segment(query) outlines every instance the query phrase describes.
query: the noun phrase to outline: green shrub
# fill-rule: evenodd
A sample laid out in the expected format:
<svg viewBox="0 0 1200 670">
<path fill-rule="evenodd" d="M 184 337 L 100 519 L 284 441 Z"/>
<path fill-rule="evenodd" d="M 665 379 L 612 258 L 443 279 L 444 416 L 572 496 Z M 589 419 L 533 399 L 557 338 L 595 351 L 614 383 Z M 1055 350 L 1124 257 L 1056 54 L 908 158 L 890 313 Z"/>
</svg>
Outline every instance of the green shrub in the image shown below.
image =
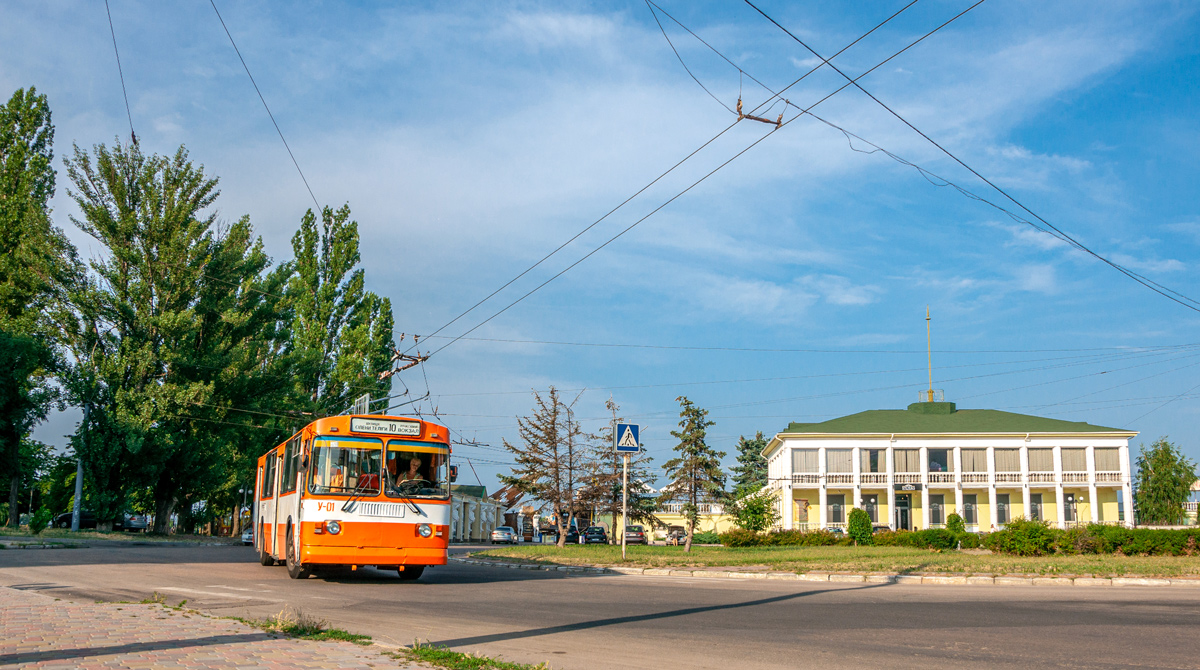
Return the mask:
<svg viewBox="0 0 1200 670">
<path fill-rule="evenodd" d="M 987 537 L 986 546 L 994 551 L 1022 556 L 1039 556 L 1054 552 L 1057 544 L 1057 535 L 1062 532 L 1050 528 L 1048 521 L 1031 520 L 1023 518 L 1017 518 L 1008 523 L 1003 530 L 991 533 Z"/>
<path fill-rule="evenodd" d="M 719 535 L 719 540 L 724 546 L 731 547 L 745 547 L 760 546 L 764 544 L 763 537 L 758 533 L 748 530 L 739 528 L 735 528 Z"/>
<path fill-rule="evenodd" d="M 979 548 L 981 544 L 981 539 L 980 535 L 973 533 L 962 532 L 955 535 L 958 547 L 962 549 L 972 549 Z"/>
<path fill-rule="evenodd" d="M 883 530 L 873 534 L 873 543 L 877 546 L 909 546 L 907 536 L 911 535 L 911 531 L 898 530 Z"/>
<path fill-rule="evenodd" d="M 960 535 L 966 532 L 964 519 L 959 514 L 955 513 L 952 513 L 947 517 L 945 526 L 947 530 L 957 535 Z"/>
<path fill-rule="evenodd" d="M 721 543 L 720 537 L 716 532 L 710 531 L 698 532 L 693 535 L 693 544 L 717 544 Z"/>
<path fill-rule="evenodd" d="M 852 508 L 849 514 L 847 535 L 858 545 L 868 545 L 872 544 L 872 523 L 869 515 L 865 510 L 857 508 Z"/>
<path fill-rule="evenodd" d="M 942 550 L 953 549 L 957 546 L 957 538 L 955 534 L 944 528 L 934 528 L 916 532 L 918 547 Z"/>
<path fill-rule="evenodd" d="M 828 546 L 837 545 L 844 538 L 826 530 L 819 529 L 806 532 L 791 530 L 776 531 L 767 535 L 764 543 L 775 546 Z"/>
<path fill-rule="evenodd" d="M 32 534 L 37 535 L 48 526 L 54 514 L 48 509 L 42 506 L 31 518 L 28 525 Z"/>
</svg>

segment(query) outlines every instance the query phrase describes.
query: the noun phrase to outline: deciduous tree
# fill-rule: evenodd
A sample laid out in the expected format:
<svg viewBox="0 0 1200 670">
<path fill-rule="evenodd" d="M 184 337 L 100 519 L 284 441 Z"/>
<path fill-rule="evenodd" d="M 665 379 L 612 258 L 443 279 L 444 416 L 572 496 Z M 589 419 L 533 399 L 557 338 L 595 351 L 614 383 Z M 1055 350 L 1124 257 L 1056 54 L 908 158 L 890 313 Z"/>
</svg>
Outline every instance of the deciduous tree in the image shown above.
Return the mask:
<svg viewBox="0 0 1200 670">
<path fill-rule="evenodd" d="M 1192 484 L 1197 480 L 1196 463 L 1185 456 L 1180 449 L 1164 436 L 1148 447 L 1142 447 L 1136 461 L 1138 472 L 1135 500 L 1138 524 L 1177 525 L 1185 522 L 1183 503 L 1187 500 Z"/>
</svg>

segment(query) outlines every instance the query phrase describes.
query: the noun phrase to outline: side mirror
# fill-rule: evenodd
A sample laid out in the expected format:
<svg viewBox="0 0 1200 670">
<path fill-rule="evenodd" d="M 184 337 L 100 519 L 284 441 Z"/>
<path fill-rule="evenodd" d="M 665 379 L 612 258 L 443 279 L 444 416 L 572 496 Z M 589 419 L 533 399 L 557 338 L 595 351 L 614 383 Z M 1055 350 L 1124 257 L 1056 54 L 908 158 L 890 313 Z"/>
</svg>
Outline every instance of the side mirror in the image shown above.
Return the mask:
<svg viewBox="0 0 1200 670">
<path fill-rule="evenodd" d="M 449 465 L 449 478 L 451 483 L 456 482 L 458 474 L 458 465 Z"/>
<path fill-rule="evenodd" d="M 299 468 L 301 471 L 305 471 L 308 469 L 309 461 L 309 457 L 307 453 L 301 455 Z"/>
</svg>

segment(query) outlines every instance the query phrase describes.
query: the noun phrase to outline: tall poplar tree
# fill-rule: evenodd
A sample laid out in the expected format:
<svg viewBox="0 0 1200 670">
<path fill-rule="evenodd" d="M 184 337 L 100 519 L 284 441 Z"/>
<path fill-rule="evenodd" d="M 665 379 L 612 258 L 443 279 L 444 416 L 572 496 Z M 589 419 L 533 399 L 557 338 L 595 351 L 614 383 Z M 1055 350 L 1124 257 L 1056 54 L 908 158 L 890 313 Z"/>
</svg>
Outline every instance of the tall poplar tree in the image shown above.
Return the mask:
<svg viewBox="0 0 1200 670">
<path fill-rule="evenodd" d="M 669 484 L 664 488 L 665 499 L 682 501 L 682 512 L 689 523 L 685 551 L 690 552 L 699 514 L 699 503 L 704 502 L 714 502 L 722 497 L 726 477 L 721 466 L 721 460 L 727 454 L 715 450 L 706 443 L 706 428 L 716 423 L 707 419 L 708 411 L 697 406 L 684 395 L 676 399 L 681 406 L 679 430 L 670 432 L 679 442 L 674 448 L 678 456 L 663 464 Z"/>
<path fill-rule="evenodd" d="M 52 166 L 54 129 L 47 98 L 33 88 L 17 90 L 0 109 L 0 471 L 6 475 L 9 486 L 9 526 L 18 524 L 18 494 L 23 474 L 19 448 L 26 434 L 45 416 L 57 394 L 48 383 L 57 361 L 54 351 L 57 334 L 47 315 L 61 309 L 65 287 L 73 280 L 78 268 L 75 251 L 61 230 L 51 224 L 49 202 L 55 191 L 56 175 Z"/>
<path fill-rule="evenodd" d="M 1190 488 L 1197 479 L 1196 463 L 1185 456 L 1180 449 L 1163 436 L 1148 447 L 1143 445 L 1136 460 L 1138 471 L 1135 496 L 1136 508 L 1136 522 L 1140 524 L 1177 525 L 1187 522 L 1183 505 L 1190 493 Z"/>
<path fill-rule="evenodd" d="M 390 390 L 390 381 L 379 379 L 379 375 L 388 369 L 394 349 L 394 322 L 390 300 L 364 289 L 365 273 L 358 265 L 360 261 L 358 223 L 350 219 L 350 207 L 346 205 L 335 211 L 325 206 L 318 222 L 312 210 L 307 211 L 292 241 L 294 256 L 287 288 L 288 304 L 292 314 L 290 352 L 294 359 L 298 389 L 317 413 L 336 414 L 343 412 L 357 396 L 367 393 L 379 398 Z"/>
</svg>

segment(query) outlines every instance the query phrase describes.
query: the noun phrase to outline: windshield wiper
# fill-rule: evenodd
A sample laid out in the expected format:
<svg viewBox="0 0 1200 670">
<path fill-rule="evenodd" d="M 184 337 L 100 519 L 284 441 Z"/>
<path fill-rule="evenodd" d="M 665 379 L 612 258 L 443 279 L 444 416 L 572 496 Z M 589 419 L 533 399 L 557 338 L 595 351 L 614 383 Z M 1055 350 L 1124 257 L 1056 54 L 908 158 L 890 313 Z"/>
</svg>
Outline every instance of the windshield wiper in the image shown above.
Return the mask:
<svg viewBox="0 0 1200 670">
<path fill-rule="evenodd" d="M 356 501 L 367 493 L 374 490 L 360 484 L 355 489 L 351 496 L 346 500 L 340 508 L 342 512 L 351 512 Z"/>
</svg>

